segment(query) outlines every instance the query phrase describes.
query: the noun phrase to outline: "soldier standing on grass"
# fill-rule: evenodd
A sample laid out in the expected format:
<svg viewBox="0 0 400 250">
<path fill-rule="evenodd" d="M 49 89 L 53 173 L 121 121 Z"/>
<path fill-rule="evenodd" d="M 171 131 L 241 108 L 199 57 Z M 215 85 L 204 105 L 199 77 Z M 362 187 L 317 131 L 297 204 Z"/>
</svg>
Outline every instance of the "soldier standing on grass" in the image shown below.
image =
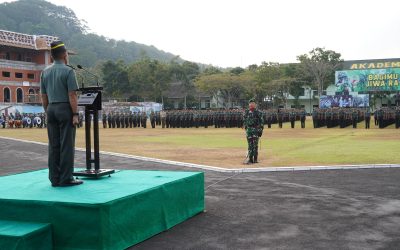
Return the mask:
<svg viewBox="0 0 400 250">
<path fill-rule="evenodd" d="M 244 118 L 243 116 L 244 123 L 244 127 L 246 131 L 246 136 L 248 144 L 248 158 L 246 164 L 258 163 L 258 143 L 259 139 L 262 135 L 263 129 L 263 120 L 262 113 L 255 108 L 257 107 L 255 102 L 252 98 L 249 102 L 249 109 L 245 111 Z"/>
<path fill-rule="evenodd" d="M 111 128 L 112 126 L 111 115 L 109 112 L 107 116 L 108 128 Z"/>
<path fill-rule="evenodd" d="M 277 113 L 278 119 L 279 128 L 282 128 L 283 118 L 283 111 L 280 109 L 278 109 L 278 115 Z"/>
<path fill-rule="evenodd" d="M 370 128 L 370 123 L 371 115 L 368 107 L 367 110 L 366 110 L 364 118 L 365 118 L 365 128 L 368 129 Z"/>
<path fill-rule="evenodd" d="M 290 121 L 292 130 L 294 128 L 295 128 L 296 113 L 294 109 L 292 109 L 289 114 L 289 119 Z"/>
<path fill-rule="evenodd" d="M 129 123 L 129 128 L 133 128 L 133 115 L 131 110 L 129 113 L 129 119 L 128 117 Z"/>
<path fill-rule="evenodd" d="M 357 110 L 353 109 L 352 116 L 352 122 L 353 128 L 357 128 L 358 114 Z"/>
<path fill-rule="evenodd" d="M 301 128 L 305 129 L 303 128 L 305 128 L 305 124 L 306 116 L 307 115 L 305 110 L 303 108 L 300 112 L 300 116 Z"/>
<path fill-rule="evenodd" d="M 156 116 L 154 112 L 155 111 L 151 111 L 150 115 L 150 119 L 151 127 L 154 128 L 155 128 L 156 122 Z"/>
<path fill-rule="evenodd" d="M 106 128 L 107 126 L 107 116 L 105 112 L 103 112 L 102 117 L 103 128 Z"/>
<path fill-rule="evenodd" d="M 144 110 L 141 114 L 141 126 L 144 128 L 146 128 L 147 122 L 147 115 L 145 111 Z"/>
<path fill-rule="evenodd" d="M 120 116 L 118 111 L 115 116 L 116 127 L 119 128 L 120 128 Z"/>
</svg>

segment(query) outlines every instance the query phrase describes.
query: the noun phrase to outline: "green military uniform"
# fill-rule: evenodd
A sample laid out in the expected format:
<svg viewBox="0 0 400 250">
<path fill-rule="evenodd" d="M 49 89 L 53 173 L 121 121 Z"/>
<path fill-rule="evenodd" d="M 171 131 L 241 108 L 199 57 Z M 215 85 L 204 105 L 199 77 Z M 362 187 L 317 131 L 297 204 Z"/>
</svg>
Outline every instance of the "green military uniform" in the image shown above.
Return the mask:
<svg viewBox="0 0 400 250">
<path fill-rule="evenodd" d="M 49 103 L 47 110 L 47 119 L 49 146 L 48 166 L 49 168 L 49 178 L 53 185 L 68 183 L 74 178 L 72 177 L 74 162 L 75 130 L 72 121 L 73 115 L 69 100 L 69 92 L 78 90 L 78 86 L 75 73 L 72 68 L 68 67 L 61 61 L 56 61 L 44 70 L 41 75 L 41 81 L 40 85 L 42 94 L 47 94 Z"/>
<path fill-rule="evenodd" d="M 352 115 L 352 120 L 353 128 L 357 128 L 358 114 L 359 113 L 355 110 L 353 110 Z"/>
<path fill-rule="evenodd" d="M 103 128 L 106 128 L 107 126 L 107 116 L 105 112 L 104 114 L 103 112 L 102 117 Z"/>
<path fill-rule="evenodd" d="M 262 135 L 263 129 L 263 120 L 262 113 L 256 109 L 254 110 L 246 110 L 243 119 L 246 132 L 246 136 L 248 144 L 248 155 L 249 159 L 248 163 L 256 163 L 258 159 L 258 143 L 259 139 Z M 251 103 L 254 100 L 250 100 Z"/>
<path fill-rule="evenodd" d="M 150 115 L 150 119 L 151 127 L 154 128 L 155 128 L 156 124 L 156 116 L 154 112 L 155 111 L 151 111 Z"/>
<path fill-rule="evenodd" d="M 365 112 L 364 118 L 365 120 L 365 128 L 368 129 L 370 128 L 370 123 L 371 115 L 369 109 L 369 107 Z"/>
</svg>

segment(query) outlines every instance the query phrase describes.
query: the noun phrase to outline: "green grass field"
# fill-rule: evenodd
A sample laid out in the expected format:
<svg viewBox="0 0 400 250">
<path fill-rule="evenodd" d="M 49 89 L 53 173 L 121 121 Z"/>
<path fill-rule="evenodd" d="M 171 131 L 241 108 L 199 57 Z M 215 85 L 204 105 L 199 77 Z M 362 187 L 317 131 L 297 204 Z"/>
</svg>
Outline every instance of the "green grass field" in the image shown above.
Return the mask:
<svg viewBox="0 0 400 250">
<path fill-rule="evenodd" d="M 371 164 L 395 164 L 400 163 L 400 155 L 397 151 L 400 145 L 400 131 L 393 128 L 377 129 L 372 125 L 371 130 L 365 130 L 363 121 L 358 124 L 358 129 L 347 128 L 343 129 L 329 129 L 325 128 L 313 129 L 309 118 L 305 129 L 300 129 L 298 122 L 296 129 L 291 129 L 288 123 L 284 123 L 284 129 L 279 129 L 276 124 L 270 129 L 265 129 L 261 142 L 260 163 L 251 166 L 255 167 L 326 165 Z M 247 146 L 243 130 L 234 128 L 228 129 L 203 128 L 195 129 L 162 129 L 157 127 L 156 129 L 147 128 L 115 129 L 100 129 L 100 150 L 172 160 L 230 168 L 249 167 L 242 164 L 246 156 Z M 0 129 L 0 136 L 10 137 L 43 142 L 47 142 L 46 129 Z M 81 127 L 77 134 L 77 147 L 84 147 L 84 131 Z"/>
</svg>

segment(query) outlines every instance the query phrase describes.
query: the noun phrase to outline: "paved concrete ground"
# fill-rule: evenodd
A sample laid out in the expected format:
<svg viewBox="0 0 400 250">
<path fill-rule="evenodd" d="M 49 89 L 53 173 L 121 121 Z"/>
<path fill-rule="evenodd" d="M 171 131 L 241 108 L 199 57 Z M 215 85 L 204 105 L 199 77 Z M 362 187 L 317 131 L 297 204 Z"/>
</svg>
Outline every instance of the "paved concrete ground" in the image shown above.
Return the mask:
<svg viewBox="0 0 400 250">
<path fill-rule="evenodd" d="M 234 174 L 206 171 L 206 211 L 169 230 L 139 244 L 129 249 L 400 249 L 400 168 L 385 169 L 334 170 L 312 171 L 249 173 Z M 9 174 L 42 168 L 46 166 L 47 151 L 45 146 L 0 139 L 0 175 Z M 194 170 L 187 168 L 118 157 L 101 155 L 103 167 L 122 169 Z M 77 167 L 84 167 L 84 153 L 77 152 Z"/>
</svg>

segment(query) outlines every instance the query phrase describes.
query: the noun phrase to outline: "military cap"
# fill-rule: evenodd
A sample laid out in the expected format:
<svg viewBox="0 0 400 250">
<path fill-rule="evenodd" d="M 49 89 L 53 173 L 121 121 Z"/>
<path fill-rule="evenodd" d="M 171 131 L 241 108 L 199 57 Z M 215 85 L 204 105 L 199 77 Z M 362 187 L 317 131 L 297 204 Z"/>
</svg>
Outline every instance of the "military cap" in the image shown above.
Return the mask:
<svg viewBox="0 0 400 250">
<path fill-rule="evenodd" d="M 62 50 L 66 51 L 66 49 L 65 44 L 61 41 L 55 41 L 50 44 L 51 50 Z"/>
</svg>

